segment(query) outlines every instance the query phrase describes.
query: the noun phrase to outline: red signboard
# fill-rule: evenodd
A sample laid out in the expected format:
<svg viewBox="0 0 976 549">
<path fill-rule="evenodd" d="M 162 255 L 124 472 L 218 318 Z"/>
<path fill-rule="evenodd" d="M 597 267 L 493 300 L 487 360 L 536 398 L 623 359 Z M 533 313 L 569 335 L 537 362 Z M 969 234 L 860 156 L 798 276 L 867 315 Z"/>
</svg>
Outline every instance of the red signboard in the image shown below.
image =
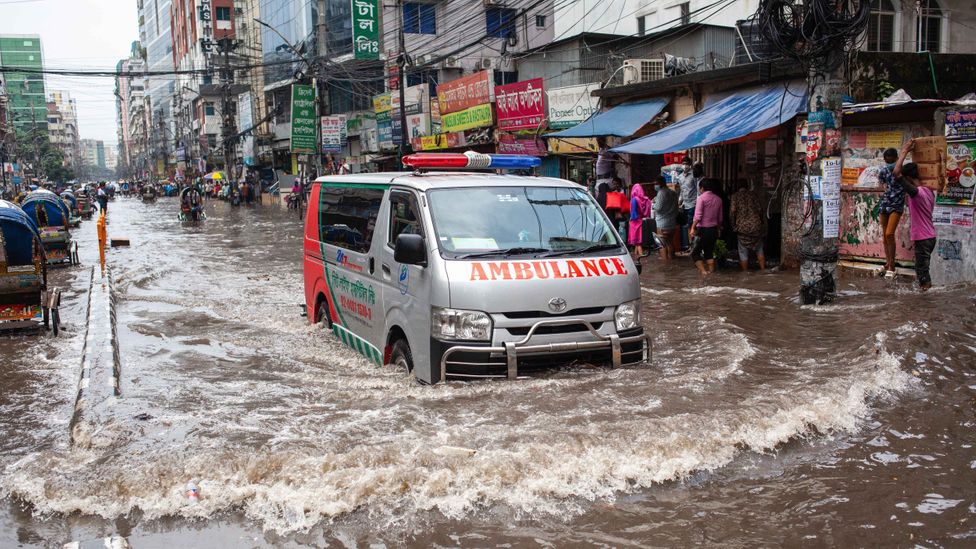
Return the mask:
<svg viewBox="0 0 976 549">
<path fill-rule="evenodd" d="M 505 154 L 515 154 L 535 156 L 547 156 L 546 148 L 541 138 L 534 136 L 522 137 L 509 134 L 500 134 L 498 137 L 498 143 L 497 147 L 498 153 Z"/>
<path fill-rule="evenodd" d="M 496 109 L 499 129 L 506 130 L 529 129 L 537 129 L 545 119 L 544 90 L 544 78 L 534 79 L 495 87 Z"/>
<path fill-rule="evenodd" d="M 443 115 L 455 112 L 479 105 L 491 103 L 492 99 L 492 89 L 490 71 L 481 71 L 437 86 L 437 93 L 440 106 L 440 114 Z"/>
</svg>

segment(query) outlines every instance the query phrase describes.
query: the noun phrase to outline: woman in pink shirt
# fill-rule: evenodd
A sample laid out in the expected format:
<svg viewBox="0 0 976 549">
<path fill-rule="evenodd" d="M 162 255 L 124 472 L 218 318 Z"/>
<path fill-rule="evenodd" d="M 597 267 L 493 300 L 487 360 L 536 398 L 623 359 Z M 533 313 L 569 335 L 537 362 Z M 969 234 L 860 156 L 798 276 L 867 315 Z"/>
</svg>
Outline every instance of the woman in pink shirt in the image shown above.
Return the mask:
<svg viewBox="0 0 976 549">
<path fill-rule="evenodd" d="M 931 256 L 936 246 L 937 236 L 933 221 L 933 212 L 935 200 L 934 192 L 921 183 L 918 166 L 912 162 L 903 164 L 905 157 L 914 148 L 914 139 L 905 144 L 897 161 L 895 171 L 902 175 L 897 181 L 908 195 L 908 202 L 910 217 L 910 236 L 914 245 L 916 278 L 922 292 L 931 288 L 930 264 Z"/>
<path fill-rule="evenodd" d="M 696 202 L 694 219 L 688 235 L 694 240 L 694 246 L 692 252 L 692 258 L 701 274 L 711 274 L 715 269 L 714 249 L 723 223 L 723 201 L 716 193 L 718 182 L 713 179 L 703 179 L 700 185 L 698 198 Z"/>
</svg>

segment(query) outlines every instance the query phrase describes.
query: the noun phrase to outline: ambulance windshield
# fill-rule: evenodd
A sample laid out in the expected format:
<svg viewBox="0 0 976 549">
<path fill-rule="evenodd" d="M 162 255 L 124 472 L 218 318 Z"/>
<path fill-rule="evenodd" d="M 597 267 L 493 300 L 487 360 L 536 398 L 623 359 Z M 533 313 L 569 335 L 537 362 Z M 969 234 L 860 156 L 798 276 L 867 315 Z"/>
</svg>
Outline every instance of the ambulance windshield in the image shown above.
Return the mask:
<svg viewBox="0 0 976 549">
<path fill-rule="evenodd" d="M 575 253 L 618 252 L 622 250 L 618 234 L 607 222 L 595 201 L 583 189 L 527 186 L 522 187 L 449 188 L 432 190 L 428 192 L 434 226 L 441 251 L 448 258 L 527 255 L 551 255 L 567 256 Z"/>
</svg>

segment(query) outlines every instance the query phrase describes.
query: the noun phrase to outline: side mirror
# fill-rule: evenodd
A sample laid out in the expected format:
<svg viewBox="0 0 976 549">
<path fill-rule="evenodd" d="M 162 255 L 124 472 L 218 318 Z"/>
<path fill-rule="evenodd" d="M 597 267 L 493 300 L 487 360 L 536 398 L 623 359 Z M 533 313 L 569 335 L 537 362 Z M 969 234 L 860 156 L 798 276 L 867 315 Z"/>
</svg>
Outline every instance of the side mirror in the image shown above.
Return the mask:
<svg viewBox="0 0 976 549">
<path fill-rule="evenodd" d="M 423 266 L 427 266 L 426 247 L 424 239 L 421 235 L 413 234 L 402 234 L 397 237 L 394 252 L 394 258 L 397 263 L 412 265 Z"/>
</svg>

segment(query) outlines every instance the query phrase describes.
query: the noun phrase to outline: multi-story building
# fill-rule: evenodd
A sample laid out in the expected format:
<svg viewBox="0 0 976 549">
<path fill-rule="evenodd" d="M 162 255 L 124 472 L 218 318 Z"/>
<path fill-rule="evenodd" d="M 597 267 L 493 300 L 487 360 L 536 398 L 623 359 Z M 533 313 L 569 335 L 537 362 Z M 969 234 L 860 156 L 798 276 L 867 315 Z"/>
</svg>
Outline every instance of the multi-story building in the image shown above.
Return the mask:
<svg viewBox="0 0 976 549">
<path fill-rule="evenodd" d="M 106 169 L 106 160 L 105 145 L 103 141 L 90 139 L 82 139 L 80 142 L 82 164 L 88 167 L 95 168 Z"/>
<path fill-rule="evenodd" d="M 555 41 L 586 33 L 610 34 L 628 36 L 643 36 L 694 23 L 705 23 L 719 26 L 734 27 L 737 21 L 745 19 L 756 11 L 760 0 L 731 0 L 719 4 L 711 0 L 682 0 L 663 2 L 651 0 L 620 0 L 611 6 L 600 0 L 571 0 L 567 2 L 557 2 L 553 23 Z"/>
<path fill-rule="evenodd" d="M 10 70 L 5 71 L 4 76 L 8 97 L 8 117 L 13 128 L 18 132 L 27 132 L 31 131 L 46 132 L 47 104 L 43 74 L 39 71 L 43 70 L 43 54 L 40 36 L 34 35 L 0 34 L 0 66 L 17 69 L 25 69 L 24 71 Z"/>
<path fill-rule="evenodd" d="M 148 71 L 153 74 L 147 76 L 145 84 L 149 100 L 151 126 L 150 133 L 150 155 L 154 162 L 154 170 L 157 176 L 163 177 L 175 169 L 175 124 L 173 103 L 177 88 L 176 77 L 171 73 L 175 70 L 174 48 L 172 34 L 172 0 L 138 0 L 140 37 L 140 41 L 146 49 L 145 59 Z"/>
<path fill-rule="evenodd" d="M 106 145 L 103 147 L 104 167 L 113 172 L 118 168 L 118 156 L 116 147 L 110 145 Z"/>
<path fill-rule="evenodd" d="M 119 72 L 122 76 L 116 78 L 116 101 L 118 113 L 118 162 L 122 167 L 122 174 L 127 177 L 145 177 L 151 165 L 147 152 L 149 121 L 148 97 L 146 94 L 145 61 L 142 56 L 144 52 L 139 41 L 132 44 L 130 57 L 119 62 L 117 66 Z"/>
<path fill-rule="evenodd" d="M 224 88 L 225 83 L 218 70 L 218 76 L 190 74 L 177 76 L 177 93 L 174 97 L 178 170 L 182 171 L 194 165 L 187 160 L 205 158 L 212 164 L 220 164 L 223 160 L 221 139 L 222 121 L 221 113 L 226 100 L 228 109 L 236 112 L 236 97 L 241 87 Z M 239 64 L 234 39 L 235 33 L 234 0 L 172 0 L 172 34 L 176 67 L 180 72 L 222 67 L 226 64 Z"/>
<path fill-rule="evenodd" d="M 55 141 L 54 135 L 50 135 L 50 141 L 56 144 L 63 153 L 67 166 L 77 166 L 79 158 L 79 142 L 80 138 L 78 122 L 77 104 L 67 91 L 51 91 L 48 110 L 49 116 L 51 112 L 50 103 L 54 104 L 56 112 L 60 119 L 60 124 L 58 141 Z M 50 123 L 49 119 L 49 132 L 51 132 Z"/>
</svg>

